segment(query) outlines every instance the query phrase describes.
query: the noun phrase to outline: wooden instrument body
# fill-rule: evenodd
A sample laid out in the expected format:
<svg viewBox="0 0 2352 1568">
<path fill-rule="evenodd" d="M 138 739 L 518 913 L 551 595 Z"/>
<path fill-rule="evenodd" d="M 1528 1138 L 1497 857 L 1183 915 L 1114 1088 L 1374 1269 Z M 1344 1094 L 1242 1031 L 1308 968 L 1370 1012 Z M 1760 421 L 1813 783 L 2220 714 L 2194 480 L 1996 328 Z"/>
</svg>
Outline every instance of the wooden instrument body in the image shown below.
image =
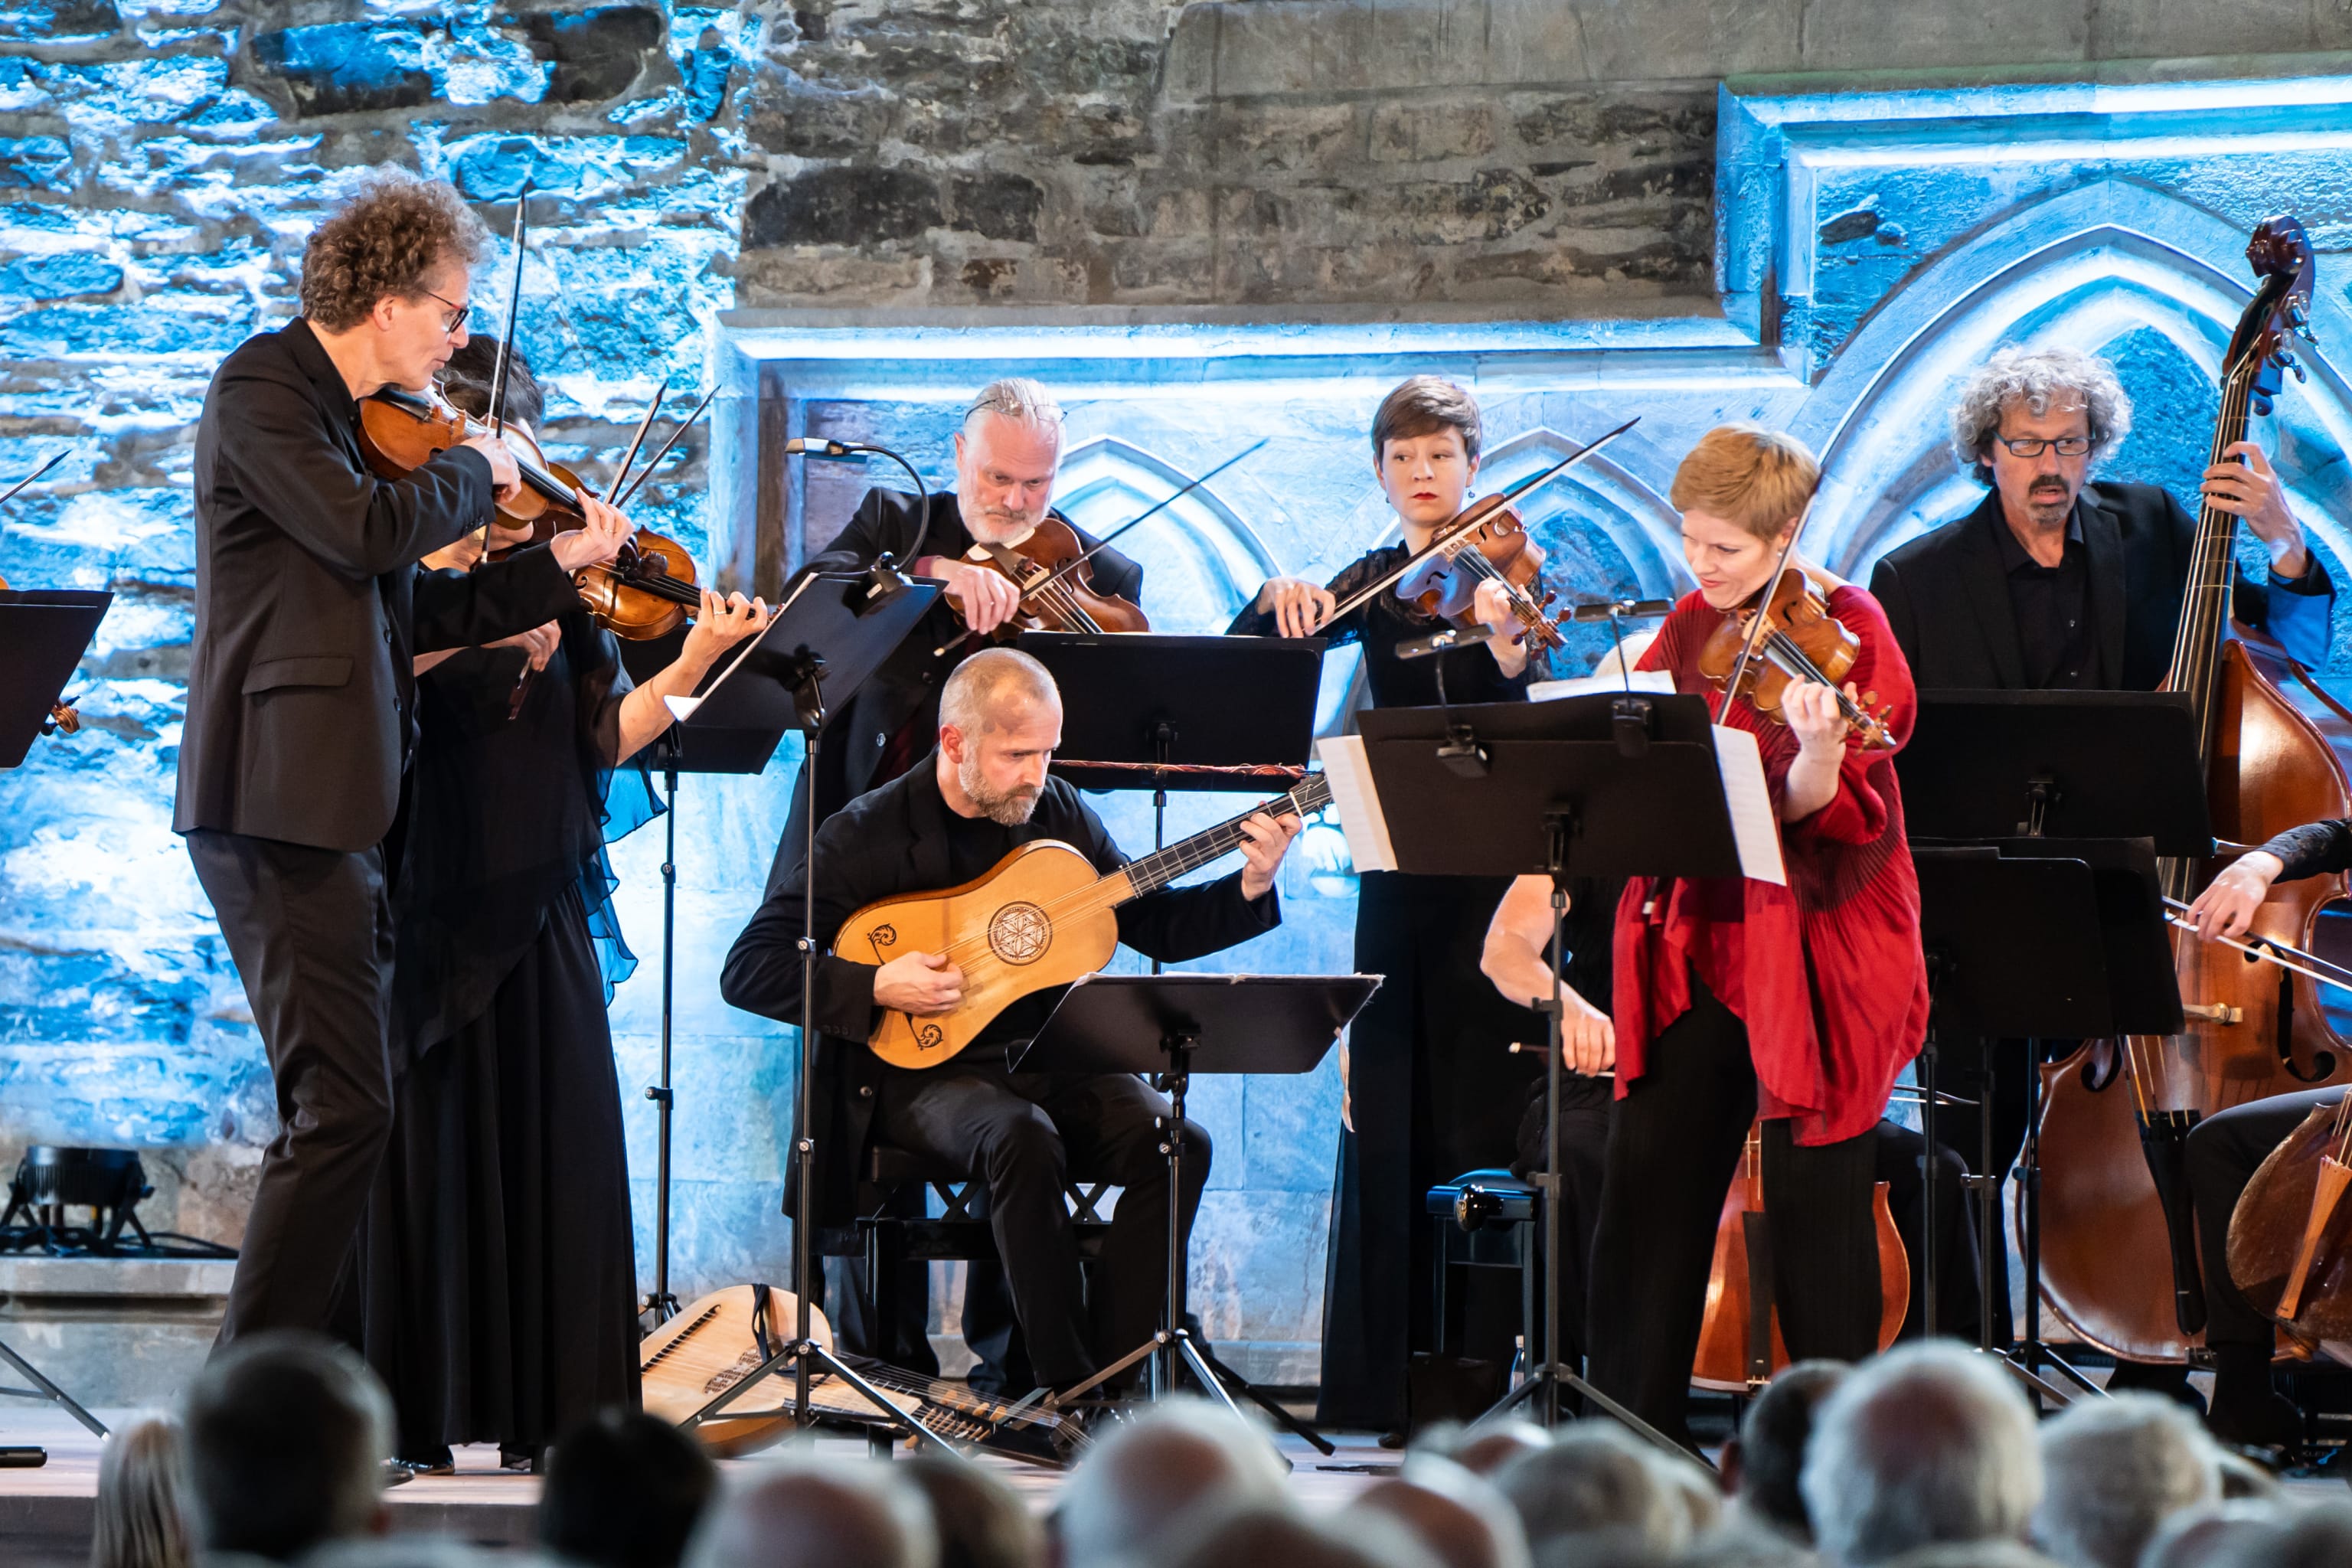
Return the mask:
<svg viewBox="0 0 2352 1568">
<path fill-rule="evenodd" d="M 2141 1150 L 2134 1089 L 2120 1061 L 2121 1043 L 2101 1039 L 2041 1068 L 2042 1300 L 2076 1337 L 2106 1352 L 2137 1362 L 2179 1362 L 2202 1337 L 2182 1332 L 2175 1310 L 2166 1217 Z M 2135 1037 L 2151 1110 L 2206 1114 L 2267 1097 L 2343 1082 L 2352 1075 L 2352 1045 L 2329 1026 L 2315 984 L 2225 947 L 2183 937 L 2173 944 L 2183 1005 L 2221 1013 L 2189 1018 L 2180 1037 Z M 2215 838 L 2226 854 L 2200 868 L 2200 887 L 2231 858 L 2290 826 L 2352 813 L 2344 755 L 2352 754 L 2352 720 L 2302 670 L 2239 637 L 2222 648 L 2208 800 Z M 2324 910 L 2351 908 L 2341 874 L 2277 884 L 2253 921 L 2252 932 L 2330 956 L 2342 940 L 2321 926 Z M 2279 1037 L 2282 978 L 2293 1000 L 2291 1034 L 2283 1057 Z"/>
<path fill-rule="evenodd" d="M 1762 1196 L 1759 1122 L 1751 1127 L 1739 1171 L 1727 1191 L 1718 1226 L 1699 1341 L 1690 1381 L 1697 1387 L 1735 1392 L 1748 1392 L 1784 1370 L 1791 1361 L 1781 1333 L 1769 1269 L 1763 1266 L 1769 1253 L 1749 1242 L 1763 1236 L 1766 1218 Z M 1908 1257 L 1891 1212 L 1888 1183 L 1875 1183 L 1871 1202 L 1880 1265 L 1881 1312 L 1876 1344 L 1881 1352 L 1894 1342 L 1907 1314 L 1911 1276 Z M 1759 1300 L 1768 1314 L 1761 1325 L 1754 1313 Z"/>
<path fill-rule="evenodd" d="M 740 1284 L 698 1299 L 640 1342 L 641 1402 L 646 1412 L 675 1425 L 683 1422 L 762 1364 L 754 1317 L 755 1287 Z M 785 1415 L 707 1421 L 695 1429 L 697 1437 L 720 1457 L 737 1457 L 767 1447 L 791 1434 L 793 1423 Z M 766 1323 L 768 1344 L 781 1349 L 797 1336 L 798 1298 L 787 1290 L 770 1290 Z M 812 1338 L 831 1350 L 834 1333 L 820 1310 L 812 1307 Z M 778 1403 L 766 1390 L 747 1395 L 748 1405 L 769 1409 Z"/>
<path fill-rule="evenodd" d="M 924 1017 L 887 1011 L 868 1039 L 872 1050 L 893 1066 L 920 1069 L 937 1066 L 961 1052 L 1006 1006 L 1042 989 L 1072 983 L 1108 965 L 1118 946 L 1117 902 L 1125 896 L 1123 873 L 1105 879 L 1081 852 L 1062 841 L 1040 839 L 1017 848 L 982 879 L 943 891 L 892 897 L 859 909 L 844 923 L 831 948 L 835 955 L 877 966 L 910 952 L 951 952 L 964 976 L 963 1000 L 951 1013 Z M 1056 905 L 1077 912 L 1055 916 Z"/>
<path fill-rule="evenodd" d="M 2263 1162 L 2242 1194 L 2229 1229 L 2226 1251 L 2231 1279 L 2255 1308 L 2282 1321 L 2294 1336 L 2307 1343 L 2352 1339 L 2352 1205 L 2342 1203 L 2347 1171 L 2330 1156 L 2337 1144 L 2336 1108 L 2319 1107 Z M 2281 1294 L 2300 1266 L 2303 1270 L 2296 1310 L 2282 1314 Z M 2324 1178 L 2328 1185 L 2327 1201 L 2315 1205 Z"/>
<path fill-rule="evenodd" d="M 1023 591 L 1026 599 L 1021 612 L 988 636 L 989 642 L 1010 643 L 1024 630 L 1120 633 L 1150 632 L 1149 619 L 1139 605 L 1121 596 L 1102 592 L 1095 586 L 1092 563 L 1080 563 L 1045 588 L 1037 586 L 1085 553 L 1085 548 L 1067 521 L 1051 512 L 1016 546 L 974 544 L 964 562 L 1000 573 Z M 961 605 L 949 601 L 961 619 Z"/>
</svg>

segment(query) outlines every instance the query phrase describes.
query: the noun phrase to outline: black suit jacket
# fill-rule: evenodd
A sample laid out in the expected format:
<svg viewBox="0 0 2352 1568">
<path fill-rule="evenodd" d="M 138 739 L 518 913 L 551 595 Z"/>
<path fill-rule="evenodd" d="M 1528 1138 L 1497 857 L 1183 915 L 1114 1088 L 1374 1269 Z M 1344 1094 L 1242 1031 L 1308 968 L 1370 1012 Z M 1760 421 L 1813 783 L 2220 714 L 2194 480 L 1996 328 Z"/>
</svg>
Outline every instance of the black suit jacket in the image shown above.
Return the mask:
<svg viewBox="0 0 2352 1568">
<path fill-rule="evenodd" d="M 1882 605 L 1920 689 L 2013 689 L 2025 685 L 2021 642 L 1996 530 L 2006 530 L 1998 493 L 1990 491 L 1975 511 L 1888 552 L 1874 568 L 1869 589 Z M 2103 672 L 2110 688 L 2153 691 L 2168 674 L 2197 524 L 2166 489 L 2151 486 L 2096 483 L 2085 486 L 2076 500 Z M 2315 552 L 2307 575 L 2292 587 L 2273 587 L 2236 573 L 2233 618 L 2256 630 L 2268 629 L 2273 592 L 2331 595 L 2332 584 Z"/>
<path fill-rule="evenodd" d="M 487 521 L 494 509 L 489 462 L 474 450 L 455 447 L 397 480 L 381 479 L 365 466 L 358 439 L 358 403 L 304 320 L 281 330 L 250 338 L 224 362 L 210 384 L 195 441 L 196 602 L 184 730 L 179 750 L 174 832 L 210 828 L 352 853 L 380 842 L 392 824 L 413 734 L 415 653 L 488 642 L 557 618 L 580 602 L 569 576 L 544 547 L 473 573 L 418 573 L 415 563 Z"/>
<path fill-rule="evenodd" d="M 866 905 L 891 895 L 944 889 L 951 884 L 946 805 L 937 785 L 935 752 L 898 779 L 859 797 L 819 826 L 816 843 L 815 934 L 819 950 L 814 1016 L 820 1035 L 813 1062 L 814 1136 L 817 1139 L 816 1223 L 826 1227 L 846 1225 L 854 1215 L 858 1162 L 867 1141 L 877 1082 L 895 1071 L 865 1046 L 876 1020 L 872 967 L 825 953 L 845 918 Z M 1173 963 L 1203 956 L 1274 929 L 1280 921 L 1278 895 L 1272 889 L 1255 902 L 1241 896 L 1238 872 L 1215 881 L 1160 890 L 1131 900 L 1117 910 L 1120 942 L 1147 955 Z M 721 994 L 731 1005 L 797 1026 L 802 1020 L 802 964 L 797 944 L 803 924 L 802 866 L 796 858 L 768 889 L 761 907 L 732 946 L 721 973 Z M 1050 838 L 1070 844 L 1107 874 L 1127 862 L 1094 812 L 1072 786 L 1051 775 L 1020 841 Z M 797 1161 L 788 1180 L 787 1208 L 795 1204 Z"/>
<path fill-rule="evenodd" d="M 877 784 L 877 770 L 891 738 L 909 722 L 936 723 L 940 687 L 956 664 L 978 644 L 940 656 L 933 651 L 960 635 L 963 628 L 952 607 L 942 598 L 849 700 L 832 714 L 821 736 L 815 792 L 819 823 Z M 850 521 L 823 552 L 805 563 L 808 570 L 862 571 L 888 551 L 902 568 L 910 568 L 918 542 L 917 498 L 903 492 L 877 489 L 868 492 Z M 956 495 L 944 491 L 929 498 L 929 524 L 919 542 L 921 554 L 957 558 L 975 542 L 962 523 Z M 1105 549 L 1087 563 L 1097 589 L 1141 604 L 1143 567 L 1112 549 Z M 806 766 L 794 783 L 793 805 L 772 868 L 771 886 L 799 861 L 805 841 Z M 1091 550 L 1099 541 L 1072 527 L 1082 545 Z"/>
</svg>

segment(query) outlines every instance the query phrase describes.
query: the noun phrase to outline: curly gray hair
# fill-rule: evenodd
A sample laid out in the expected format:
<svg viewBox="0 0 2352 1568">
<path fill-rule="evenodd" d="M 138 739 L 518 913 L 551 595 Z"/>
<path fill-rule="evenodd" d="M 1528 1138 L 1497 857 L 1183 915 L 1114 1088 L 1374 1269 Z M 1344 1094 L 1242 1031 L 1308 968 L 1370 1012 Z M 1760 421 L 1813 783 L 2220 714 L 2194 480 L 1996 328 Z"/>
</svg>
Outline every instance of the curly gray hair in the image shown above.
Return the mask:
<svg viewBox="0 0 2352 1568">
<path fill-rule="evenodd" d="M 2093 459 L 2102 457 L 2130 432 L 2133 406 L 2111 366 L 2105 361 L 2070 348 L 2000 350 L 1964 384 L 1951 416 L 1951 445 L 1956 463 L 1986 484 L 1991 483 L 1990 469 L 1980 460 L 1988 456 L 2003 412 L 2012 403 L 2021 403 L 2037 417 L 2057 408 L 2083 406 L 2088 414 Z"/>
</svg>

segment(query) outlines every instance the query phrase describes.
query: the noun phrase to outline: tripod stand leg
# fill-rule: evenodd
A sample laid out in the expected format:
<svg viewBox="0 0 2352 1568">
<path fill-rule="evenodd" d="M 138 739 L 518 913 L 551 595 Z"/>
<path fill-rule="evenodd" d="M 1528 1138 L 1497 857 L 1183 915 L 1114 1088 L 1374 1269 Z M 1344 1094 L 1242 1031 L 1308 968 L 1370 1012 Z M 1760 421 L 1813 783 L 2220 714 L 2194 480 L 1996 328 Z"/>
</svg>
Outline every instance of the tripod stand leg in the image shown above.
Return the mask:
<svg viewBox="0 0 2352 1568">
<path fill-rule="evenodd" d="M 0 1391 L 44 1399 L 60 1405 L 91 1434 L 103 1439 L 110 1435 L 108 1428 L 68 1394 L 47 1377 L 4 1342 L 0 1342 L 0 1356 L 36 1386 L 33 1390 L 13 1390 Z"/>
<path fill-rule="evenodd" d="M 1242 1394 L 1266 1413 L 1269 1417 L 1326 1456 L 1336 1454 L 1336 1447 L 1310 1425 L 1302 1422 L 1252 1384 L 1226 1366 L 1208 1347 L 1191 1340 L 1188 1334 L 1185 1342 L 1188 1357 L 1197 1363 L 1203 1362 L 1222 1383 Z M 1200 1369 L 1195 1365 L 1196 1376 Z"/>
</svg>

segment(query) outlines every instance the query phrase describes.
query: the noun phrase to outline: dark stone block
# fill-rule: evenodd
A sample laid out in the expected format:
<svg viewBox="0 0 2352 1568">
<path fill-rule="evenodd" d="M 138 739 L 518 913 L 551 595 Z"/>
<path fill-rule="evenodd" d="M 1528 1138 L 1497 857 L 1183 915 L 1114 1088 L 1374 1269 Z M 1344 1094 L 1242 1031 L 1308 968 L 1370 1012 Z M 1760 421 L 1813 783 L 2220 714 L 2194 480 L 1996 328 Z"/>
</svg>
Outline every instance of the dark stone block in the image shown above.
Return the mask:
<svg viewBox="0 0 2352 1568">
<path fill-rule="evenodd" d="M 111 0 L 24 0 L 20 3 L 0 4 L 0 40 L 44 43 L 81 42 L 110 36 L 121 29 L 121 17 Z"/>
<path fill-rule="evenodd" d="M 535 51 L 555 61 L 545 99 L 551 102 L 597 102 L 619 97 L 630 88 L 652 54 L 667 41 L 667 25 L 660 11 L 644 5 L 601 6 L 568 16 L 536 15 L 530 18 L 530 35 Z"/>
<path fill-rule="evenodd" d="M 0 139 L 0 187 L 7 187 L 69 192 L 73 185 L 73 154 L 69 144 L 58 137 L 37 136 L 18 140 Z"/>
<path fill-rule="evenodd" d="M 292 28 L 256 37 L 251 58 L 263 74 L 283 82 L 293 98 L 295 116 L 340 114 L 422 106 L 433 100 L 433 82 L 427 72 L 404 63 L 410 52 L 394 47 L 411 38 L 406 30 L 351 23 Z"/>
<path fill-rule="evenodd" d="M 69 254 L 26 257 L 0 272 L 0 293 L 42 300 L 110 293 L 121 286 L 123 275 L 121 268 L 95 257 Z"/>
<path fill-rule="evenodd" d="M 743 248 L 755 249 L 800 245 L 855 246 L 909 238 L 941 223 L 937 185 L 918 172 L 903 168 L 845 167 L 814 171 L 762 190 L 747 204 L 743 225 Z"/>
<path fill-rule="evenodd" d="M 949 191 L 953 212 L 952 227 L 998 240 L 1034 241 L 1037 236 L 1037 225 L 1044 192 L 1034 181 L 1013 174 L 987 174 L 976 176 L 959 176 L 952 181 Z"/>
<path fill-rule="evenodd" d="M 852 159 L 866 155 L 881 141 L 892 110 L 879 93 L 849 94 L 824 92 L 795 85 L 780 96 L 765 97 L 750 118 L 747 129 L 751 140 L 762 150 L 808 159 Z"/>
</svg>

